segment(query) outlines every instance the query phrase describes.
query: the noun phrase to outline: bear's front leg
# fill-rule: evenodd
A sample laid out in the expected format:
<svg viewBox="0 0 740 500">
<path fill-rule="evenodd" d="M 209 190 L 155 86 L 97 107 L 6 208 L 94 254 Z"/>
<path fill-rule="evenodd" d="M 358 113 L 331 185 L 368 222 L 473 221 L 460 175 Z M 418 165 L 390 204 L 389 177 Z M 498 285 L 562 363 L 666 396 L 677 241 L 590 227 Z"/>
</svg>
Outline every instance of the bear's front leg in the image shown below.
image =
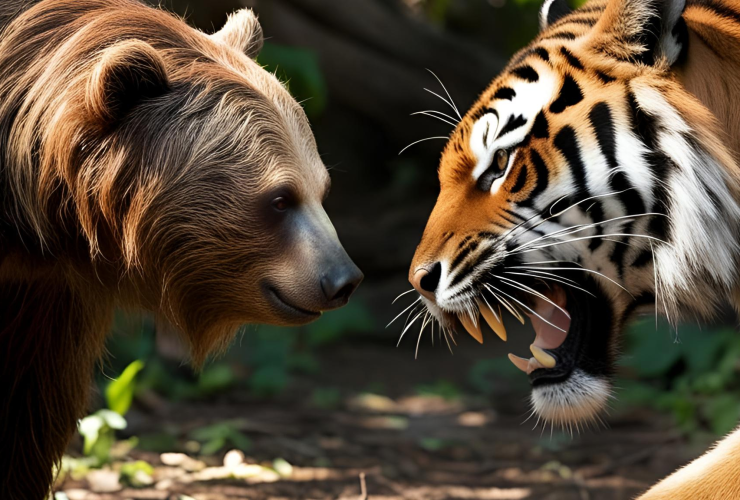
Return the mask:
<svg viewBox="0 0 740 500">
<path fill-rule="evenodd" d="M 721 441 L 711 450 L 691 463 L 675 472 L 660 482 L 637 500 L 719 500 L 740 499 L 740 428 Z"/>
<path fill-rule="evenodd" d="M 84 294 L 60 280 L 49 279 L 45 281 L 0 283 L 0 392 L 0 497 L 4 500 L 44 500 L 48 495 L 53 479 L 53 465 L 60 460 L 70 439 L 75 431 L 78 419 L 84 415 L 87 408 L 87 397 L 95 362 L 102 354 L 105 336 L 110 326 L 112 311 L 111 303 L 104 294 L 93 293 L 89 287 Z"/>
</svg>

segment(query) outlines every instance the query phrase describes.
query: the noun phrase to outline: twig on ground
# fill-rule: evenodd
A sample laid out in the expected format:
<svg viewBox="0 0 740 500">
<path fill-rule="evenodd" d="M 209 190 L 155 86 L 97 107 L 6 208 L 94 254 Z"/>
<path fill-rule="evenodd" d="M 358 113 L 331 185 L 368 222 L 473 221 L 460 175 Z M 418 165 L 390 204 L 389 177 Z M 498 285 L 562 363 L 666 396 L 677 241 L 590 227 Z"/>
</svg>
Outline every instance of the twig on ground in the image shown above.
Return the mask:
<svg viewBox="0 0 740 500">
<path fill-rule="evenodd" d="M 360 500 L 367 500 L 368 498 L 365 473 L 361 472 L 359 475 L 361 492 L 359 499 Z"/>
</svg>

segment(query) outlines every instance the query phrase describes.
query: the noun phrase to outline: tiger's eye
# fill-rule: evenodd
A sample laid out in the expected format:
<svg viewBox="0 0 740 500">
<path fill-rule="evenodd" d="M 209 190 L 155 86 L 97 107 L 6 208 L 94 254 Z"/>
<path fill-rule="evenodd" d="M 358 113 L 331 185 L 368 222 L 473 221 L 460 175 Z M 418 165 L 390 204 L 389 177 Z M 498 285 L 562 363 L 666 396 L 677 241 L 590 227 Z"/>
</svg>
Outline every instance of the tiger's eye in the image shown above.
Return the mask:
<svg viewBox="0 0 740 500">
<path fill-rule="evenodd" d="M 502 149 L 496 151 L 494 160 L 499 170 L 499 171 L 503 171 L 507 168 L 509 161 L 509 151 Z"/>
</svg>

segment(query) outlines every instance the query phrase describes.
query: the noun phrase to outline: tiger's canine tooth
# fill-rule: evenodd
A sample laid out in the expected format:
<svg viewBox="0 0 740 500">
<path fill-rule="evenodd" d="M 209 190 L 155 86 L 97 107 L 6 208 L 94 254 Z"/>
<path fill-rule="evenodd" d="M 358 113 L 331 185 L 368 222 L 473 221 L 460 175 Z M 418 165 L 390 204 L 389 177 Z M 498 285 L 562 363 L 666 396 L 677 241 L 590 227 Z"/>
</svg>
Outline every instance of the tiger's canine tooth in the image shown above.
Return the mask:
<svg viewBox="0 0 740 500">
<path fill-rule="evenodd" d="M 530 351 L 531 351 L 535 359 L 546 368 L 550 369 L 556 367 L 556 359 L 551 355 L 536 345 L 532 344 L 530 347 Z"/>
<path fill-rule="evenodd" d="M 480 318 L 478 315 L 475 319 L 475 321 L 467 314 L 458 314 L 458 318 L 463 326 L 470 335 L 480 343 L 483 344 L 483 337 L 480 322 Z"/>
<path fill-rule="evenodd" d="M 487 323 L 496 334 L 500 338 L 504 341 L 507 341 L 507 332 L 503 323 L 500 308 L 497 316 L 488 305 L 479 300 L 477 302 L 481 313 Z"/>
<path fill-rule="evenodd" d="M 525 373 L 529 372 L 528 371 L 529 360 L 522 358 L 510 353 L 508 356 L 509 360 L 520 370 Z"/>
</svg>

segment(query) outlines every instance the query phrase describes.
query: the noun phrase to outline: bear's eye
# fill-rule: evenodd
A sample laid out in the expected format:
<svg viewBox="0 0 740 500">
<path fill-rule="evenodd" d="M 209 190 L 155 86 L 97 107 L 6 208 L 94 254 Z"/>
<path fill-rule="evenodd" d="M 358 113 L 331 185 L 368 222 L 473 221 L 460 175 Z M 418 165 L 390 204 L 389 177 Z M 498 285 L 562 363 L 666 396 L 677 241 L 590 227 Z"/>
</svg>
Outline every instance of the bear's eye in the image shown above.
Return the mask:
<svg viewBox="0 0 740 500">
<path fill-rule="evenodd" d="M 479 178 L 477 184 L 478 188 L 483 191 L 490 191 L 491 188 L 494 181 L 502 177 L 506 172 L 509 163 L 510 155 L 510 151 L 503 149 L 498 149 L 495 154 L 491 165 Z"/>
<path fill-rule="evenodd" d="M 272 200 L 272 205 L 275 210 L 279 212 L 285 212 L 289 207 L 289 202 L 287 198 L 282 196 L 276 198 Z"/>
</svg>

